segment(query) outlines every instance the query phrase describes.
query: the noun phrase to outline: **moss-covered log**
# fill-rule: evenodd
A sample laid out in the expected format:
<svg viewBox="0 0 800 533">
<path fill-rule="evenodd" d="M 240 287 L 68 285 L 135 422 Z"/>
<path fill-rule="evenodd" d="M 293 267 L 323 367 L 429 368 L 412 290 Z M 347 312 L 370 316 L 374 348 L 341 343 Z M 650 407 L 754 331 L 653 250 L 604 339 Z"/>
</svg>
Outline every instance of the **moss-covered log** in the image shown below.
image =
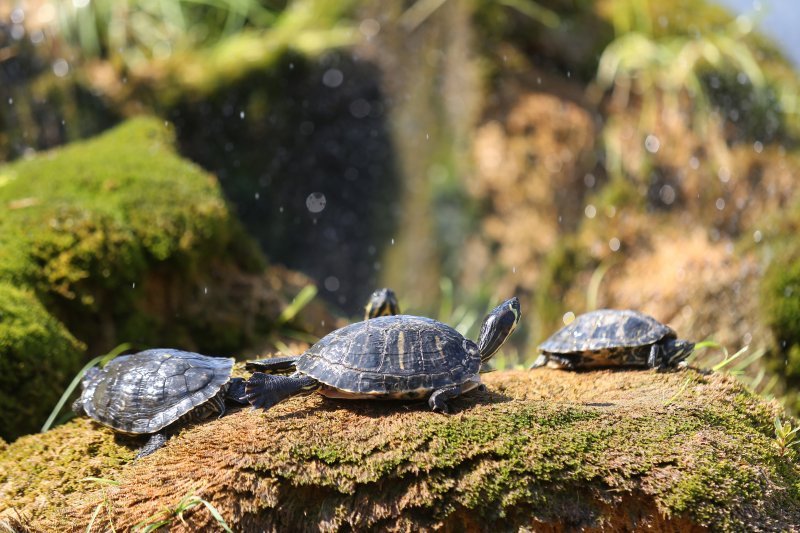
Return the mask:
<svg viewBox="0 0 800 533">
<path fill-rule="evenodd" d="M 487 392 L 474 392 L 454 402 L 455 415 L 435 415 L 422 405 L 324 399 L 318 395 L 292 399 L 264 413 L 245 409 L 184 430 L 154 455 L 132 463 L 135 450 L 143 441 L 119 437 L 83 418 L 44 434 L 21 438 L 0 453 L 0 517 L 33 530 L 84 531 L 94 515 L 93 530 L 122 529 L 166 519 L 175 531 L 208 528 L 215 520 L 202 504 L 184 513 L 186 525 L 166 512 L 188 495 L 197 495 L 212 504 L 235 531 L 286 529 L 329 530 L 374 528 L 396 530 L 438 527 L 453 530 L 513 529 L 520 527 L 557 531 L 577 528 L 627 530 L 649 528 L 656 531 L 735 530 L 754 527 L 769 530 L 788 530 L 800 524 L 800 472 L 793 452 L 782 452 L 775 444 L 773 421 L 776 408 L 745 390 L 732 378 L 689 371 L 662 373 L 646 371 L 571 373 L 545 369 L 533 372 L 499 372 L 486 375 Z"/>
</svg>

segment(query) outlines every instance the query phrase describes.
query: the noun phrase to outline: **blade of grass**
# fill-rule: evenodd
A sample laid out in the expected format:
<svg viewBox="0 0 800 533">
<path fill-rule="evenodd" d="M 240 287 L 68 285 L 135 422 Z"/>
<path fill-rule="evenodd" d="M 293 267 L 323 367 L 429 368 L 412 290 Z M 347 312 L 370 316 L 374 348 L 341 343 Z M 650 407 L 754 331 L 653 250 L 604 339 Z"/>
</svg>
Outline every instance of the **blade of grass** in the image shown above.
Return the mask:
<svg viewBox="0 0 800 533">
<path fill-rule="evenodd" d="M 749 349 L 749 345 L 745 346 L 728 358 L 726 350 L 726 357 L 719 363 L 713 366 L 712 369 L 714 372 L 718 372 L 723 369 L 742 355 Z"/>
<path fill-rule="evenodd" d="M 86 533 L 90 533 L 94 525 L 94 523 L 102 508 L 104 504 L 104 502 L 100 502 L 102 503 L 98 504 L 94 511 L 92 515 L 85 531 Z"/>
<path fill-rule="evenodd" d="M 49 430 L 57 416 L 63 408 L 66 402 L 80 383 L 86 371 L 99 363 L 112 359 L 124 351 L 130 349 L 131 345 L 127 343 L 123 343 L 112 350 L 108 353 L 94 358 L 87 363 L 76 375 L 70 383 L 60 398 L 50 415 L 45 422 L 40 431 L 45 432 Z"/>
<path fill-rule="evenodd" d="M 283 309 L 276 321 L 276 326 L 281 326 L 293 320 L 302 309 L 312 301 L 317 294 L 318 291 L 316 286 L 312 285 L 307 285 L 298 293 L 290 304 Z"/>
</svg>

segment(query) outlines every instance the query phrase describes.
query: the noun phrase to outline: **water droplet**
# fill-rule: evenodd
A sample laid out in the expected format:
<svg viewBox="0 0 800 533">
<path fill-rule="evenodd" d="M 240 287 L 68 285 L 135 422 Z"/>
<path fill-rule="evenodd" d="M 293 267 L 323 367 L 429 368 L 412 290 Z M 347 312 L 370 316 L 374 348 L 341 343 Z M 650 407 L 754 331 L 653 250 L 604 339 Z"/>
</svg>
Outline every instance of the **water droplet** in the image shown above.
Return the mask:
<svg viewBox="0 0 800 533">
<path fill-rule="evenodd" d="M 312 213 L 318 213 L 322 212 L 325 208 L 326 204 L 326 198 L 324 194 L 320 192 L 314 192 L 309 195 L 306 200 L 306 205 L 308 210 Z"/>
<path fill-rule="evenodd" d="M 9 97 L 8 100 L 9 105 L 13 105 L 13 98 L 11 97 Z"/>
<path fill-rule="evenodd" d="M 332 68 L 326 71 L 323 75 L 322 81 L 324 85 L 331 88 L 335 88 L 340 86 L 343 82 L 344 77 L 342 71 Z"/>
<path fill-rule="evenodd" d="M 739 84 L 743 85 L 747 84 L 749 80 L 748 76 L 743 72 L 739 72 L 737 75 L 737 80 Z M 736 116 L 738 117 L 738 112 Z"/>
<path fill-rule="evenodd" d="M 575 320 L 575 316 L 574 312 L 570 311 L 568 311 L 562 316 L 562 320 L 564 324 L 564 325 L 568 325 L 574 321 Z"/>
<path fill-rule="evenodd" d="M 718 171 L 718 176 L 719 180 L 723 183 L 725 183 L 729 182 L 731 176 L 730 171 L 727 167 L 720 167 Z"/>
<path fill-rule="evenodd" d="M 763 149 L 763 144 L 759 141 L 755 141 L 753 145 L 754 151 L 757 153 L 762 153 Z"/>
<path fill-rule="evenodd" d="M 53 73 L 58 77 L 65 77 L 69 72 L 69 65 L 65 59 L 61 58 L 55 60 L 52 66 Z"/>
<path fill-rule="evenodd" d="M 618 251 L 620 249 L 621 243 L 619 239 L 615 237 L 614 237 L 609 240 L 609 248 L 614 252 Z"/>
<path fill-rule="evenodd" d="M 755 230 L 753 234 L 753 238 L 754 242 L 758 243 L 761 242 L 761 241 L 763 237 L 762 232 L 759 230 Z"/>
<path fill-rule="evenodd" d="M 10 18 L 12 23 L 16 24 L 20 24 L 24 21 L 25 17 L 25 13 L 23 9 L 18 7 L 12 10 L 10 14 Z"/>
<path fill-rule="evenodd" d="M 368 116 L 371 110 L 371 104 L 366 100 L 362 98 L 353 101 L 349 106 L 349 110 L 352 116 L 360 119 Z"/>
<path fill-rule="evenodd" d="M 239 113 L 240 119 L 244 119 L 245 117 L 245 111 L 240 111 L 240 115 Z"/>
<path fill-rule="evenodd" d="M 585 216 L 590 219 L 593 219 L 596 215 L 597 211 L 595 207 L 591 204 L 588 204 L 585 209 Z"/>
<path fill-rule="evenodd" d="M 667 205 L 671 205 L 675 201 L 676 195 L 675 189 L 669 184 L 664 184 L 659 191 L 659 195 L 663 203 Z"/>
<path fill-rule="evenodd" d="M 207 294 L 208 292 L 208 288 L 206 287 L 204 287 L 204 294 Z"/>
<path fill-rule="evenodd" d="M 340 285 L 339 279 L 333 276 L 328 276 L 324 281 L 324 286 L 326 290 L 333 292 L 337 291 L 339 289 Z"/>
<path fill-rule="evenodd" d="M 395 239 L 393 238 L 391 238 L 391 245 L 394 245 L 395 243 Z"/>
<path fill-rule="evenodd" d="M 654 154 L 657 153 L 660 147 L 660 140 L 654 135 L 651 134 L 646 137 L 644 145 L 647 151 Z"/>
<path fill-rule="evenodd" d="M 133 282 L 132 284 L 132 288 L 135 289 L 136 287 L 136 282 Z"/>
<path fill-rule="evenodd" d="M 375 37 L 380 31 L 381 27 L 380 23 L 376 19 L 369 18 L 362 21 L 359 26 L 359 31 L 368 39 Z"/>
<path fill-rule="evenodd" d="M 715 205 L 717 209 L 721 211 L 724 209 L 726 204 L 724 199 L 722 198 L 717 198 L 716 202 L 715 200 Z"/>
</svg>

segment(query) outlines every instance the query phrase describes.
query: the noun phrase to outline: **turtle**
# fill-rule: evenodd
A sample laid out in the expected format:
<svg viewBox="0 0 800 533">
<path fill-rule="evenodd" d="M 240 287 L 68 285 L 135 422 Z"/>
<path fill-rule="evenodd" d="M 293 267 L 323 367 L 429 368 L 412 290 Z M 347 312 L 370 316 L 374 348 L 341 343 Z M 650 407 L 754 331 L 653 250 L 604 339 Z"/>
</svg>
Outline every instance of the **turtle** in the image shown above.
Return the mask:
<svg viewBox="0 0 800 533">
<path fill-rule="evenodd" d="M 381 316 L 391 316 L 400 314 L 400 307 L 395 292 L 389 288 L 381 288 L 372 293 L 365 308 L 365 315 L 364 320 Z"/>
<path fill-rule="evenodd" d="M 233 358 L 212 357 L 190 352 L 167 348 L 159 348 L 116 357 L 102 368 L 91 367 L 82 378 L 82 393 L 72 406 L 77 415 L 85 415 L 119 432 L 134 435 L 147 434 L 151 437 L 138 452 L 137 459 L 153 453 L 164 444 L 173 430 L 187 423 L 203 419 L 215 414 L 222 416 L 226 411 L 226 399 L 244 405 L 244 379 L 230 377 L 234 362 Z"/>
<path fill-rule="evenodd" d="M 555 333 L 538 347 L 541 354 L 531 368 L 537 368 L 545 365 L 557 368 L 572 369 L 612 366 L 644 366 L 659 369 L 677 366 L 691 354 L 694 348 L 694 342 L 678 339 L 675 331 L 650 316 L 635 310 L 600 309 L 580 315 L 572 322 Z"/>
<path fill-rule="evenodd" d="M 433 411 L 449 413 L 448 401 L 466 392 L 483 386 L 480 380 L 481 365 L 490 359 L 514 330 L 520 319 L 520 302 L 515 296 L 494 308 L 484 319 L 477 344 L 463 336 L 450 326 L 430 318 L 407 315 L 382 316 L 349 325 L 331 332 L 296 359 L 296 372 L 289 376 L 254 372 L 246 383 L 246 398 L 253 407 L 266 409 L 291 396 L 317 391 L 326 397 L 346 399 L 379 399 L 426 400 Z"/>
<path fill-rule="evenodd" d="M 391 316 L 400 314 L 400 307 L 395 292 L 389 288 L 382 288 L 374 291 L 371 295 L 365 307 L 365 312 L 364 321 L 381 316 Z M 246 369 L 251 370 L 258 370 L 270 373 L 290 373 L 294 371 L 298 356 L 286 356 L 282 357 L 275 357 L 267 359 L 254 360 L 246 362 Z"/>
</svg>

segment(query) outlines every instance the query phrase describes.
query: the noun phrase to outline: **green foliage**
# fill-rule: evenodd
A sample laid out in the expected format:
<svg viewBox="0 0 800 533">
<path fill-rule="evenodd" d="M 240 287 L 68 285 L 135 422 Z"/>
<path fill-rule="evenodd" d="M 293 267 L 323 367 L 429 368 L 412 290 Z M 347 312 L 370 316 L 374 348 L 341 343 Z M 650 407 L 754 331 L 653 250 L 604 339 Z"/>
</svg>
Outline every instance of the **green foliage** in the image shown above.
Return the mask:
<svg viewBox="0 0 800 533">
<path fill-rule="evenodd" d="M 212 44 L 247 27 L 268 28 L 274 21 L 278 10 L 265 7 L 257 0 L 132 0 L 122 2 L 111 0 L 95 0 L 82 7 L 75 6 L 73 2 L 57 2 L 59 28 L 65 40 L 78 46 L 87 57 L 117 58 L 128 65 L 168 55 L 174 52 Z"/>
<path fill-rule="evenodd" d="M 793 446 L 800 444 L 800 440 L 798 440 L 798 431 L 800 431 L 800 426 L 795 426 L 789 421 L 781 421 L 779 416 L 776 416 L 774 421 L 775 429 L 775 444 L 781 456 L 786 455 L 791 450 Z"/>
<path fill-rule="evenodd" d="M 232 533 L 232 531 L 220 513 L 211 503 L 192 492 L 185 496 L 173 507 L 164 509 L 164 511 L 145 520 L 134 526 L 133 531 L 140 533 L 148 533 L 156 531 L 165 526 L 172 524 L 177 517 L 184 526 L 188 526 L 184 519 L 183 514 L 191 509 L 201 505 L 205 506 L 216 522 L 222 529 L 228 533 Z"/>
<path fill-rule="evenodd" d="M 0 282 L 0 436 L 7 440 L 12 440 L 19 436 L 36 430 L 70 379 L 80 367 L 84 347 L 67 330 L 64 325 L 49 313 L 31 292 L 17 288 L 7 283 Z"/>
<path fill-rule="evenodd" d="M 690 17 L 670 3 L 672 11 L 663 13 L 659 3 L 648 0 L 625 0 L 607 3 L 606 15 L 614 28 L 616 36 L 602 52 L 597 66 L 596 87 L 602 93 L 609 91 L 619 107 L 635 102 L 641 109 L 637 135 L 638 143 L 655 130 L 664 116 L 678 117 L 687 112 L 691 127 L 701 135 L 718 125 L 720 104 L 739 105 L 744 101 L 743 120 L 749 120 L 760 111 L 755 121 L 763 124 L 783 121 L 784 113 L 777 98 L 775 85 L 762 68 L 758 43 L 751 37 L 752 23 L 742 17 L 732 20 L 717 9 L 699 2 L 685 8 L 696 17 Z M 625 150 L 615 138 L 613 119 L 604 133 L 607 156 L 607 169 L 611 176 L 619 177 L 623 175 L 622 161 Z M 712 105 L 722 80 L 733 80 L 739 89 L 739 98 L 734 101 L 718 97 Z M 772 126 L 773 135 L 779 124 Z M 720 154 L 709 153 L 712 158 Z"/>
</svg>

